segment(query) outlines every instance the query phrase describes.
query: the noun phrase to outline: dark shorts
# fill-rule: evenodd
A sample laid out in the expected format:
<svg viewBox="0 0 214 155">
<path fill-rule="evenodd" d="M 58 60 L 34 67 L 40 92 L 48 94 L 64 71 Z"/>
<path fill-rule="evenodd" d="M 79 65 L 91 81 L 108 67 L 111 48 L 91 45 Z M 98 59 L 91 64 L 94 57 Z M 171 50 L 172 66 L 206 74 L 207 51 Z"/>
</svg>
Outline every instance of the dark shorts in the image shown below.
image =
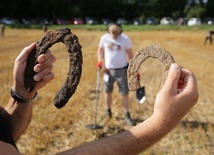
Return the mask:
<svg viewBox="0 0 214 155">
<path fill-rule="evenodd" d="M 104 92 L 109 93 L 113 92 L 113 86 L 115 81 L 116 81 L 119 88 L 119 92 L 124 95 L 127 95 L 129 91 L 128 87 L 127 78 L 127 67 L 123 67 L 125 68 L 117 69 L 109 69 L 109 78 L 108 82 L 105 82 L 104 80 Z"/>
</svg>

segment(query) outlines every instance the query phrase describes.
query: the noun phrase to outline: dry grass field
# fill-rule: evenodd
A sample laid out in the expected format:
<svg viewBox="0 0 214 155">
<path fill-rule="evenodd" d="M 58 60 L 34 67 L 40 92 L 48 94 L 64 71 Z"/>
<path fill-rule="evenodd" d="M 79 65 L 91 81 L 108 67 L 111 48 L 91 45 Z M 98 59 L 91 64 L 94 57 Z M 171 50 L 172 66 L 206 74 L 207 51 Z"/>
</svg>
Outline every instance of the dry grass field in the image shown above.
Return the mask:
<svg viewBox="0 0 214 155">
<path fill-rule="evenodd" d="M 97 61 L 96 52 L 100 36 L 105 32 L 101 31 L 78 30 L 74 29 L 73 32 L 77 35 L 82 46 L 83 56 L 83 70 L 81 80 L 75 93 L 66 106 L 59 110 L 54 107 L 52 103 L 54 95 L 64 82 L 68 69 L 68 54 L 63 44 L 56 44 L 51 49 L 57 60 L 54 65 L 54 69 L 55 79 L 37 93 L 39 94 L 34 104 L 33 117 L 29 127 L 26 132 L 17 143 L 21 153 L 31 155 L 50 155 L 94 140 L 103 137 L 118 133 L 130 128 L 124 121 L 124 115 L 120 97 L 115 84 L 115 92 L 113 96 L 113 118 L 109 120 L 108 119 L 100 120 L 105 111 L 105 107 L 102 90 L 99 95 L 97 119 L 98 124 L 105 126 L 101 130 L 92 130 L 86 129 L 86 125 L 94 123 L 95 92 L 96 84 L 96 68 L 95 66 Z M 192 30 L 189 31 L 185 30 L 173 31 L 168 30 L 164 31 L 127 31 L 126 34 L 130 35 L 134 53 L 139 49 L 149 44 L 155 43 L 161 45 L 173 55 L 176 62 L 194 72 L 197 78 L 200 97 L 197 104 L 173 131 L 147 150 L 141 154 L 146 155 L 214 155 L 214 71 L 214 45 L 208 45 L 204 46 L 203 43 L 206 32 L 205 30 L 196 31 Z M 40 40 L 44 35 L 43 30 L 6 29 L 5 37 L 0 38 L 0 96 L 1 98 L 0 105 L 3 106 L 7 104 L 9 96 L 9 90 L 12 84 L 12 73 L 14 60 L 21 50 L 32 42 Z M 146 119 L 152 114 L 155 97 L 159 89 L 161 83 L 162 65 L 158 60 L 152 59 L 147 59 L 141 66 L 139 71 L 141 75 L 141 84 L 146 87 L 147 100 L 141 105 L 136 102 L 135 96 L 135 92 L 130 92 L 130 100 L 132 104 L 132 108 L 131 112 L 132 116 L 138 123 Z"/>
</svg>

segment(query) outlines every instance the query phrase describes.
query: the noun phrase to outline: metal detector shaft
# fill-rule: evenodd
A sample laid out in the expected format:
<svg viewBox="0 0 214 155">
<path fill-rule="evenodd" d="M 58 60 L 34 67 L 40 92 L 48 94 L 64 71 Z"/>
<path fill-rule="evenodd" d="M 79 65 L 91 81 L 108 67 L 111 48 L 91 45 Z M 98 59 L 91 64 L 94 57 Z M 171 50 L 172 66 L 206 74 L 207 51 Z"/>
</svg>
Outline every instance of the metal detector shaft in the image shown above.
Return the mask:
<svg viewBox="0 0 214 155">
<path fill-rule="evenodd" d="M 94 110 L 94 124 L 97 124 L 97 110 L 99 97 L 99 93 L 100 79 L 100 68 L 98 68 L 97 73 L 96 88 L 96 97 L 95 95 L 96 100 L 96 104 Z"/>
<path fill-rule="evenodd" d="M 95 93 L 96 97 L 95 95 L 96 101 L 96 103 L 94 109 L 94 124 L 87 125 L 86 128 L 94 130 L 98 129 L 102 129 L 103 127 L 98 125 L 97 122 L 97 112 L 98 104 L 99 96 L 99 92 L 100 78 L 100 70 L 102 69 L 98 68 L 97 73 L 96 88 L 96 95 Z"/>
</svg>

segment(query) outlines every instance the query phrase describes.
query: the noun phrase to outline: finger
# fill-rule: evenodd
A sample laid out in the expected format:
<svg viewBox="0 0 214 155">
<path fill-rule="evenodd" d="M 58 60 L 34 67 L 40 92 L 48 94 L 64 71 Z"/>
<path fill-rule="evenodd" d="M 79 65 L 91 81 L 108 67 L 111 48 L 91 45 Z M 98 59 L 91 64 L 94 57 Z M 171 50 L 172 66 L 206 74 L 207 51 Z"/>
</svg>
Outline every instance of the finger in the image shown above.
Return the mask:
<svg viewBox="0 0 214 155">
<path fill-rule="evenodd" d="M 35 42 L 30 45 L 24 48 L 20 53 L 15 60 L 14 68 L 13 72 L 13 76 L 17 79 L 16 80 L 22 81 L 23 75 L 23 73 L 26 67 L 26 61 L 28 57 L 28 56 L 33 49 L 36 45 L 36 42 Z"/>
<path fill-rule="evenodd" d="M 173 91 L 175 94 L 177 91 L 177 87 L 181 72 L 181 67 L 177 64 L 175 63 L 170 66 L 170 67 L 166 81 L 164 85 L 165 89 L 169 89 L 169 91 Z"/>
<path fill-rule="evenodd" d="M 47 60 L 40 64 L 38 64 L 34 67 L 34 71 L 37 73 L 41 71 L 54 63 L 56 59 L 54 55 L 50 55 L 50 56 Z"/>
<path fill-rule="evenodd" d="M 34 78 L 35 81 L 40 81 L 42 79 L 52 71 L 53 67 L 53 65 L 51 65 L 47 67 L 35 75 Z"/>
<path fill-rule="evenodd" d="M 35 90 L 37 90 L 43 87 L 52 80 L 54 79 L 54 74 L 51 72 L 48 74 L 39 81 L 37 83 L 36 81 Z"/>
<path fill-rule="evenodd" d="M 189 109 L 194 106 L 197 102 L 199 97 L 199 93 L 197 87 L 197 81 L 195 76 L 192 72 L 185 70 L 186 71 L 182 71 L 183 76 L 185 75 L 183 82 L 184 81 L 183 89 L 177 90 L 181 93 L 179 93 L 180 98 L 181 98 L 185 101 L 182 103 L 190 103 L 185 105 L 185 106 L 188 110 L 188 107 L 189 105 Z"/>
<path fill-rule="evenodd" d="M 21 52 L 16 59 L 16 61 L 20 61 L 23 62 L 27 60 L 28 56 L 33 49 L 36 45 L 36 42 L 35 42 L 30 45 L 24 48 Z"/>
<path fill-rule="evenodd" d="M 42 54 L 38 57 L 38 63 L 40 63 L 40 64 L 47 60 L 49 60 L 47 59 L 51 56 L 51 52 L 49 48 L 46 53 Z"/>
<path fill-rule="evenodd" d="M 184 68 L 182 68 L 181 76 L 183 80 L 183 81 L 185 84 L 185 89 L 188 90 L 193 90 L 197 89 L 197 81 L 195 75 L 190 71 Z"/>
</svg>

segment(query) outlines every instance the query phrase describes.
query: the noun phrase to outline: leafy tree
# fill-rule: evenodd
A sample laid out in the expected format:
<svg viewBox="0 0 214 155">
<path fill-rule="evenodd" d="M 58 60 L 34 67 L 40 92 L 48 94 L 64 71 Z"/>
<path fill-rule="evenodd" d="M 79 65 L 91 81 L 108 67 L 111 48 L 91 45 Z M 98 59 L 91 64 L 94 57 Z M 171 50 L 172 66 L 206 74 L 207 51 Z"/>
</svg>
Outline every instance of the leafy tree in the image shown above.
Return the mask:
<svg viewBox="0 0 214 155">
<path fill-rule="evenodd" d="M 184 14 L 184 12 L 183 11 L 186 4 L 186 0 L 153 0 L 142 0 L 143 6 L 144 4 L 144 8 L 143 12 L 147 15 L 145 16 L 150 16 L 158 18 L 161 18 L 165 16 L 170 16 L 174 18 L 178 18 L 179 16 L 183 16 Z"/>
<path fill-rule="evenodd" d="M 124 17 L 130 20 L 137 17 L 154 17 L 158 19 L 162 18 L 164 16 L 170 16 L 174 18 L 182 17 L 187 16 L 189 17 L 194 16 L 198 17 L 209 16 L 214 16 L 213 7 L 214 9 L 214 1 L 210 0 L 206 3 L 203 2 L 203 0 L 101 0 L 103 1 L 97 0 L 1 0 L 0 11 L 1 9 L 0 17 L 9 16 L 19 18 L 37 18 L 37 19 L 45 17 L 46 18 L 61 18 L 70 19 L 76 17 L 94 17 L 100 20 L 103 18 L 109 18 L 115 20 L 120 17 Z"/>
<path fill-rule="evenodd" d="M 205 15 L 208 17 L 214 17 L 214 10 L 213 12 L 214 6 L 214 1 L 212 0 L 208 0 L 208 2 L 206 4 L 206 10 Z"/>
<path fill-rule="evenodd" d="M 187 16 L 187 18 L 195 17 L 202 18 L 204 17 L 205 10 L 206 9 L 200 6 L 196 5 L 197 6 L 192 7 L 188 13 Z"/>
</svg>

